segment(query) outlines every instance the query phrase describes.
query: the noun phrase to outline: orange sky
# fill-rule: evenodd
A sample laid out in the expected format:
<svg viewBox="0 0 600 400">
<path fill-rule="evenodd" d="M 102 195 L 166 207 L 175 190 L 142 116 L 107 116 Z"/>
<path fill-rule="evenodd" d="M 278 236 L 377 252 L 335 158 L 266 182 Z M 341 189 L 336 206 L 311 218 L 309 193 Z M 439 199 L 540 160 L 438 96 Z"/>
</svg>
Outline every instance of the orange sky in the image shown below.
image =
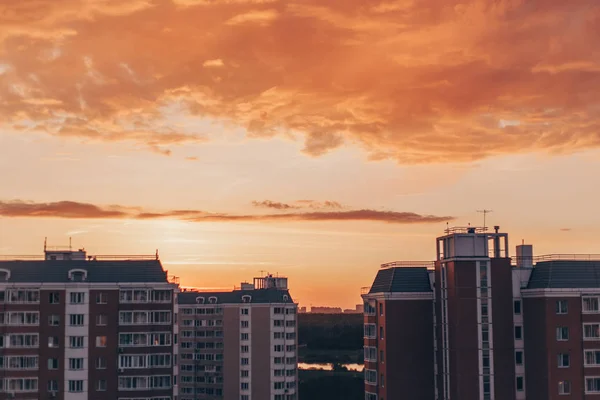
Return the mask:
<svg viewBox="0 0 600 400">
<path fill-rule="evenodd" d="M 303 304 L 351 306 L 360 302 L 359 288 L 370 284 L 380 263 L 400 259 L 432 259 L 435 239 L 447 224 L 480 224 L 479 208 L 494 209 L 488 220 L 512 234 L 511 248 L 522 239 L 534 244 L 536 252 L 599 253 L 600 218 L 597 207 L 600 196 L 600 51 L 600 4 L 595 0 L 433 0 L 429 1 L 305 0 L 4 0 L 0 4 L 0 254 L 37 254 L 47 235 L 51 244 L 68 244 L 68 237 L 93 253 L 152 253 L 158 248 L 165 266 L 188 286 L 232 286 L 263 271 L 288 275 L 295 298 Z"/>
</svg>

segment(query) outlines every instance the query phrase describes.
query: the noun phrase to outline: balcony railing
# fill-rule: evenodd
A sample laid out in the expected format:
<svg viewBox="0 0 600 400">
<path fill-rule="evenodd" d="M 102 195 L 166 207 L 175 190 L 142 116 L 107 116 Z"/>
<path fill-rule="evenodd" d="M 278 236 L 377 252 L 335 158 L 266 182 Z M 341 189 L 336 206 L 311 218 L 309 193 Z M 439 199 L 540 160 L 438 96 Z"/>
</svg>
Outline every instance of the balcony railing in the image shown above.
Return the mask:
<svg viewBox="0 0 600 400">
<path fill-rule="evenodd" d="M 530 256 L 518 256 L 512 257 L 512 263 L 515 264 L 529 263 L 534 265 L 538 262 L 553 261 L 600 261 L 600 254 L 546 254 L 548 255 Z"/>
<path fill-rule="evenodd" d="M 394 261 L 387 263 L 381 264 L 382 269 L 388 268 L 399 267 L 424 267 L 428 269 L 434 269 L 436 263 L 432 261 Z"/>
</svg>

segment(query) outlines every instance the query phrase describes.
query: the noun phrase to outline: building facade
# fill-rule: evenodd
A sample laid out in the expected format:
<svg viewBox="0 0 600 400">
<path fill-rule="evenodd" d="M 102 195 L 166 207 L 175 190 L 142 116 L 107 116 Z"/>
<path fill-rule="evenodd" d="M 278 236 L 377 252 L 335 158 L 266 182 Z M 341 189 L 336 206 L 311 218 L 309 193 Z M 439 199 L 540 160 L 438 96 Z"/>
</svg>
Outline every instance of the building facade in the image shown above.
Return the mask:
<svg viewBox="0 0 600 400">
<path fill-rule="evenodd" d="M 448 228 L 445 234 L 437 239 L 437 257 L 433 263 L 399 262 L 382 265 L 371 287 L 364 290 L 365 317 L 365 400 L 406 399 L 477 400 L 586 398 L 600 394 L 600 268 L 600 257 L 569 255 L 534 256 L 531 245 L 518 245 L 515 260 L 508 256 L 508 236 L 496 227 L 492 233 L 483 228 Z"/>
<path fill-rule="evenodd" d="M 266 277 L 255 278 L 253 284 L 243 283 L 240 289 L 227 292 L 184 291 L 179 294 L 180 358 L 180 400 L 220 399 L 229 400 L 298 400 L 297 341 L 297 306 L 292 300 L 287 287 L 287 278 Z"/>
<path fill-rule="evenodd" d="M 139 257 L 88 257 L 84 250 L 46 250 L 43 259 L 0 260 L 0 395 L 0 399 L 46 400 L 103 400 L 108 399 L 131 400 L 174 400 L 177 396 L 177 370 L 175 363 L 178 348 L 174 345 L 178 327 L 173 323 L 177 310 L 178 283 L 163 270 L 157 256 Z"/>
</svg>

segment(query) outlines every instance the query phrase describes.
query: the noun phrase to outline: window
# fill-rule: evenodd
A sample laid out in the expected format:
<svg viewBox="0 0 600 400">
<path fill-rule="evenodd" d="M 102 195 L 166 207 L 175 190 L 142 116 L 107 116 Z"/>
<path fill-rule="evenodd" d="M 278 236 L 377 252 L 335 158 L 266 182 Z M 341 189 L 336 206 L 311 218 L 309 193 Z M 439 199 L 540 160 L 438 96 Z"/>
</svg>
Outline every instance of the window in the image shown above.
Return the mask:
<svg viewBox="0 0 600 400">
<path fill-rule="evenodd" d="M 102 292 L 96 295 L 96 303 L 99 304 L 106 304 L 107 302 L 107 294 Z"/>
<path fill-rule="evenodd" d="M 567 327 L 557 327 L 556 330 L 556 335 L 557 341 L 565 341 L 569 340 L 569 328 Z"/>
<path fill-rule="evenodd" d="M 384 375 L 382 372 L 380 375 L 380 381 L 381 387 L 385 387 L 385 384 Z"/>
<path fill-rule="evenodd" d="M 284 326 L 284 321 L 282 320 L 276 319 L 278 320 L 273 320 L 273 326 L 276 327 L 280 327 Z M 242 322 L 244 322 L 243 320 Z M 247 322 L 246 320 L 245 322 Z"/>
<path fill-rule="evenodd" d="M 69 316 L 69 320 L 70 326 L 83 326 L 84 324 L 84 315 L 82 314 L 70 314 Z"/>
<path fill-rule="evenodd" d="M 108 319 L 106 314 L 100 314 L 96 316 L 96 325 L 99 326 L 103 326 L 107 325 L 107 319 Z"/>
<path fill-rule="evenodd" d="M 71 292 L 70 295 L 70 304 L 83 304 L 85 299 L 85 293 L 83 292 Z"/>
<path fill-rule="evenodd" d="M 384 357 L 384 351 L 382 350 L 380 350 L 380 362 L 383 363 L 385 362 Z"/>
<path fill-rule="evenodd" d="M 516 379 L 516 387 L 517 391 L 523 391 L 524 389 L 524 377 L 522 376 L 517 376 Z"/>
<path fill-rule="evenodd" d="M 60 302 L 60 297 L 59 292 L 53 292 L 49 293 L 49 303 L 52 304 L 59 304 Z"/>
<path fill-rule="evenodd" d="M 69 358 L 69 370 L 82 370 L 83 368 L 83 358 Z"/>
<path fill-rule="evenodd" d="M 107 336 L 96 336 L 96 347 L 106 347 L 107 345 Z"/>
<path fill-rule="evenodd" d="M 364 349 L 364 361 L 378 362 L 377 361 L 377 347 L 365 346 Z"/>
<path fill-rule="evenodd" d="M 559 381 L 558 384 L 558 393 L 562 395 L 566 395 L 571 393 L 571 388 L 570 381 Z"/>
<path fill-rule="evenodd" d="M 249 326 L 249 321 L 244 321 L 246 320 L 242 321 L 241 322 L 241 328 L 248 328 Z"/>
<path fill-rule="evenodd" d="M 249 383 L 247 382 L 241 382 L 241 385 L 240 386 L 241 390 L 249 390 Z"/>
<path fill-rule="evenodd" d="M 49 325 L 52 326 L 59 326 L 60 324 L 60 316 L 58 315 L 50 315 L 49 318 Z"/>
<path fill-rule="evenodd" d="M 600 365 L 600 350 L 585 350 L 584 353 L 584 363 L 587 367 L 588 366 Z"/>
<path fill-rule="evenodd" d="M 83 380 L 69 380 L 68 383 L 68 391 L 72 393 L 75 392 L 83 392 Z"/>
<path fill-rule="evenodd" d="M 69 347 L 72 348 L 83 348 L 84 346 L 84 337 L 82 336 L 70 336 L 69 339 Z"/>
<path fill-rule="evenodd" d="M 106 364 L 107 366 L 106 359 L 103 357 L 98 357 L 96 360 L 96 369 L 106 369 Z"/>
<path fill-rule="evenodd" d="M 376 339 L 376 325 L 374 324 L 368 323 L 370 324 L 364 324 L 364 336 L 365 338 Z"/>
<path fill-rule="evenodd" d="M 172 291 L 170 290 L 153 290 L 151 293 L 151 301 L 155 303 L 171 303 L 172 299 Z"/>
<path fill-rule="evenodd" d="M 557 357 L 558 361 L 558 367 L 561 368 L 568 368 L 570 365 L 570 355 L 567 353 L 561 353 L 560 355 L 559 353 Z"/>
<path fill-rule="evenodd" d="M 383 316 L 383 304 L 381 303 L 379 303 L 379 310 L 380 316 Z"/>
<path fill-rule="evenodd" d="M 365 400 L 377 400 L 377 394 L 366 392 L 365 393 Z"/>
<path fill-rule="evenodd" d="M 523 365 L 523 351 L 516 351 L 515 356 L 515 361 L 516 365 Z"/>
<path fill-rule="evenodd" d="M 377 385 L 377 371 L 373 370 L 365 369 L 365 383 L 371 385 Z"/>
<path fill-rule="evenodd" d="M 596 393 L 600 393 L 600 377 L 585 377 L 585 385 L 586 383 L 585 392 L 587 394 Z"/>
<path fill-rule="evenodd" d="M 241 310 L 241 315 L 249 315 L 249 309 L 247 308 L 243 308 L 239 309 Z"/>
<path fill-rule="evenodd" d="M 241 365 L 249 365 L 249 358 L 241 358 Z"/>
<path fill-rule="evenodd" d="M 379 328 L 380 335 L 380 339 L 383 340 L 384 338 L 384 328 L 382 327 Z"/>
<path fill-rule="evenodd" d="M 249 295 L 246 295 L 242 296 L 242 302 L 245 303 L 250 303 L 251 301 L 251 296 Z"/>
<path fill-rule="evenodd" d="M 59 368 L 59 360 L 56 358 L 49 358 L 48 361 L 48 369 L 50 370 L 54 370 Z"/>
<path fill-rule="evenodd" d="M 242 341 L 246 341 L 249 340 L 249 334 L 247 333 L 241 333 L 241 339 Z"/>
<path fill-rule="evenodd" d="M 249 351 L 249 346 L 245 345 L 242 345 L 240 349 L 240 352 L 243 353 L 248 353 Z"/>
<path fill-rule="evenodd" d="M 17 348 L 34 348 L 39 346 L 39 334 L 9 334 L 9 343 L 10 347 Z"/>
<path fill-rule="evenodd" d="M 567 314 L 568 312 L 568 305 L 567 300 L 557 300 L 556 303 L 556 314 Z"/>
<path fill-rule="evenodd" d="M 249 370 L 241 370 L 241 376 L 242 378 L 249 377 Z"/>
<path fill-rule="evenodd" d="M 520 315 L 521 313 L 521 304 L 522 306 L 521 300 L 515 300 L 514 303 L 514 314 L 516 315 Z"/>
<path fill-rule="evenodd" d="M 48 347 L 51 348 L 55 348 L 59 347 L 59 338 L 55 336 L 52 336 L 48 338 Z"/>
<path fill-rule="evenodd" d="M 584 324 L 584 329 L 583 336 L 584 340 L 596 340 L 600 339 L 600 324 L 598 323 L 587 323 L 589 324 Z"/>
<path fill-rule="evenodd" d="M 514 335 L 516 340 L 521 340 L 523 339 L 522 326 L 521 326 L 518 325 L 514 327 Z"/>
<path fill-rule="evenodd" d="M 58 381 L 56 380 L 49 380 L 47 384 L 47 388 L 48 392 L 57 392 L 58 390 Z"/>
<path fill-rule="evenodd" d="M 583 297 L 582 300 L 582 311 L 585 313 L 596 313 L 600 312 L 599 298 L 597 297 Z"/>
<path fill-rule="evenodd" d="M 97 383 L 96 390 L 99 391 L 106 391 L 107 389 L 107 381 L 102 379 L 100 380 L 98 380 Z"/>
</svg>

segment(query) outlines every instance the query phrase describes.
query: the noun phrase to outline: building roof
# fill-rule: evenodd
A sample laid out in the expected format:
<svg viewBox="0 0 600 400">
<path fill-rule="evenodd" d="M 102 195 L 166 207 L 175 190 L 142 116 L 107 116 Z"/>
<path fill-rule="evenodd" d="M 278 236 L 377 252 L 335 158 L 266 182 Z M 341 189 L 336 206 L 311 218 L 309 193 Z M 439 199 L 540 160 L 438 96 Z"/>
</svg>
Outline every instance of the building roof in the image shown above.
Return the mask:
<svg viewBox="0 0 600 400">
<path fill-rule="evenodd" d="M 533 270 L 528 284 L 527 289 L 579 288 L 600 288 L 600 261 L 564 260 L 552 261 L 538 262 Z"/>
<path fill-rule="evenodd" d="M 396 292 L 432 292 L 431 288 L 428 269 L 424 267 L 398 267 L 379 270 L 371 287 L 369 293 Z"/>
<path fill-rule="evenodd" d="M 243 303 L 242 296 L 248 295 L 252 297 L 250 303 L 262 303 L 266 304 L 271 303 L 294 303 L 288 290 L 283 290 L 271 288 L 268 289 L 240 290 L 235 290 L 227 292 L 197 292 L 193 291 L 181 292 L 178 295 L 178 301 L 180 305 L 197 303 L 196 298 L 199 297 L 204 297 L 204 304 L 208 304 L 209 297 L 217 297 L 217 304 L 234 304 Z M 283 297 L 284 294 L 288 296 L 286 301 Z"/>
<path fill-rule="evenodd" d="M 0 261 L 0 270 L 10 270 L 10 275 L 6 282 L 25 283 L 65 283 L 70 282 L 69 271 L 76 269 L 87 271 L 87 276 L 84 282 L 93 283 L 168 283 L 167 274 L 164 270 L 159 260 L 147 259 L 149 260 L 88 260 L 36 260 Z"/>
</svg>

